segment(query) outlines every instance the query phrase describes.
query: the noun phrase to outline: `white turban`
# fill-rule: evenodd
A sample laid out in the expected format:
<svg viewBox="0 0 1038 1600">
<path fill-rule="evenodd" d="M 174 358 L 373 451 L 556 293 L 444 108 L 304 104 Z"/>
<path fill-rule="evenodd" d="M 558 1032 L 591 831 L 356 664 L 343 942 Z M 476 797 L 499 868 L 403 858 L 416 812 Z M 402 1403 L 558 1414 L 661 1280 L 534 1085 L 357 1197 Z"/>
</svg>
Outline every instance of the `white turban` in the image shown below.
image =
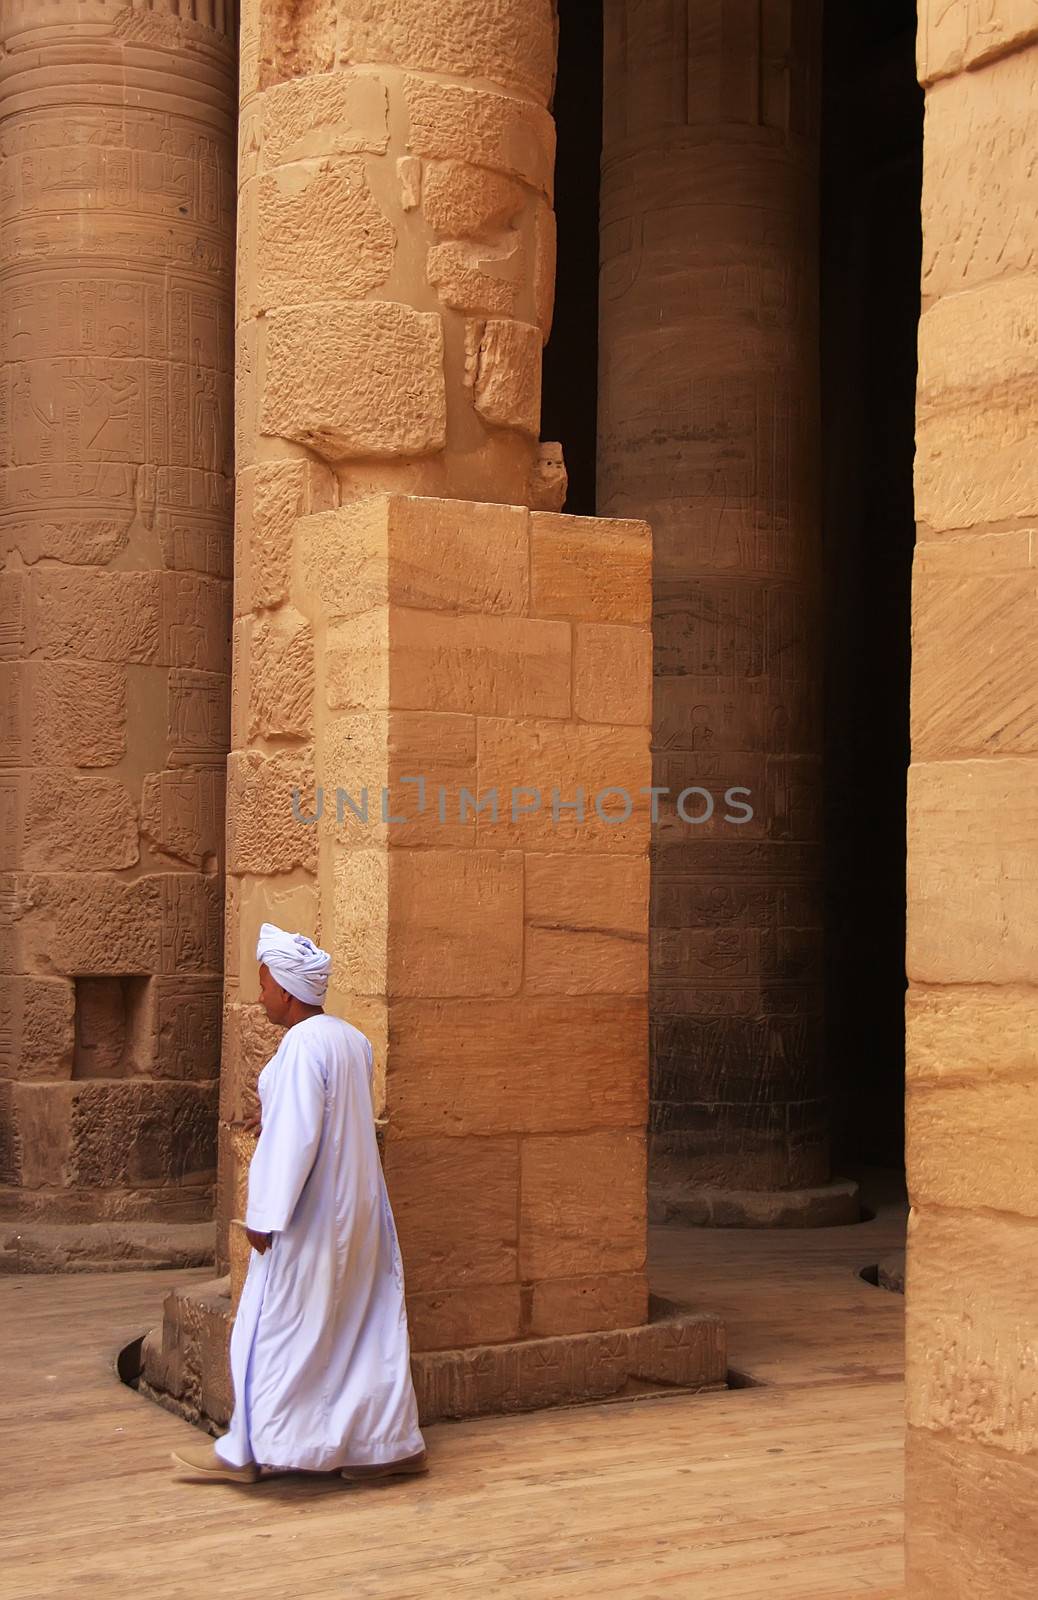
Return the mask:
<svg viewBox="0 0 1038 1600">
<path fill-rule="evenodd" d="M 322 1004 L 326 994 L 331 963 L 331 955 L 318 947 L 307 937 L 298 933 L 289 934 L 271 923 L 261 925 L 256 952 L 257 961 L 266 966 L 277 983 L 304 1004 L 318 1006 Z"/>
</svg>

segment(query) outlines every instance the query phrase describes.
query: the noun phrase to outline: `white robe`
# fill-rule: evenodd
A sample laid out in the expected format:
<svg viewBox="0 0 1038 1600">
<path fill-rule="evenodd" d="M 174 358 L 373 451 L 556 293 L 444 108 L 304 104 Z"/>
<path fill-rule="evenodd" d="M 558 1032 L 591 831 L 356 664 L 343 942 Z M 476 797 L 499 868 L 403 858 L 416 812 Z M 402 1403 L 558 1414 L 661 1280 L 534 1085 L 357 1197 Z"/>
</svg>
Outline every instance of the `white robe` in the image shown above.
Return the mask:
<svg viewBox="0 0 1038 1600">
<path fill-rule="evenodd" d="M 362 1032 L 338 1018 L 321 1015 L 292 1026 L 258 1080 L 263 1126 L 250 1170 L 247 1226 L 274 1237 L 265 1254 L 253 1251 L 231 1339 L 231 1370 L 236 1403 L 229 1431 L 217 1444 L 218 1455 L 231 1466 L 250 1463 L 312 1471 L 387 1463 L 416 1454 L 424 1448 L 412 1383 L 401 1255 L 377 1149 L 371 1097 L 372 1048 Z"/>
</svg>

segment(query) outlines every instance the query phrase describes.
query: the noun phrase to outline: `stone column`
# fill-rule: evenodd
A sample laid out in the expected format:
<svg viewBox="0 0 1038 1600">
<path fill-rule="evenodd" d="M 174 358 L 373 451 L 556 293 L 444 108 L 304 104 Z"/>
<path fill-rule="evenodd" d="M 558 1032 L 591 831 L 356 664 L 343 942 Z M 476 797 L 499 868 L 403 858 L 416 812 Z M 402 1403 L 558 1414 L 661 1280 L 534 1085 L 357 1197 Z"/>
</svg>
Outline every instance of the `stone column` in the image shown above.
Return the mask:
<svg viewBox="0 0 1038 1600">
<path fill-rule="evenodd" d="M 709 1317 L 648 1326 L 645 1269 L 646 966 L 650 548 L 645 524 L 566 518 L 545 510 L 538 444 L 540 359 L 551 308 L 554 10 L 550 0 L 287 8 L 273 0 L 251 0 L 243 40 L 236 617 L 229 809 L 228 986 L 222 1223 L 242 1205 L 247 1144 L 236 1124 L 273 1042 L 256 1003 L 255 933 L 264 918 L 313 931 L 335 958 L 329 1008 L 359 1023 L 375 1042 L 386 1168 L 404 1255 L 419 1390 L 425 1418 L 615 1392 L 629 1374 L 714 1383 L 724 1359 L 719 1327 Z M 189 1367 L 149 1349 L 149 1383 L 175 1391 Z M 245 1268 L 240 1230 L 228 1232 L 234 1290 Z"/>
<path fill-rule="evenodd" d="M 667 788 L 654 837 L 652 911 L 652 1173 L 663 1212 L 698 1222 L 838 1220 L 852 1214 L 849 1191 L 809 1194 L 829 1179 L 821 1026 L 819 500 L 817 216 L 820 8 L 810 0 L 747 5 L 741 0 L 706 0 L 693 6 L 606 0 L 600 347 L 599 511 L 649 518 L 654 533 L 654 783 Z M 724 799 L 732 787 L 753 815 Z"/>
<path fill-rule="evenodd" d="M 0 1203 L 10 1214 L 56 1220 L 205 1218 L 212 1207 L 219 1035 L 222 822 L 229 672 L 234 45 L 230 0 L 5 0 L 0 18 L 1 401 L 0 416 L 2 587 L 4 936 L 3 1094 L 8 1105 Z"/>
<path fill-rule="evenodd" d="M 918 65 L 926 93 L 922 214 L 923 249 L 916 449 L 917 540 L 913 578 L 912 764 L 909 776 L 907 1163 L 911 1205 L 907 1285 L 907 1594 L 914 1600 L 982 1600 L 1030 1594 L 1038 1561 L 1038 1414 L 1035 1355 L 1038 1344 L 1038 940 L 1038 605 L 1036 599 L 1038 364 L 1038 219 L 1033 170 L 1038 131 L 1038 51 L 1031 8 L 998 0 L 993 4 L 919 7 Z"/>
</svg>

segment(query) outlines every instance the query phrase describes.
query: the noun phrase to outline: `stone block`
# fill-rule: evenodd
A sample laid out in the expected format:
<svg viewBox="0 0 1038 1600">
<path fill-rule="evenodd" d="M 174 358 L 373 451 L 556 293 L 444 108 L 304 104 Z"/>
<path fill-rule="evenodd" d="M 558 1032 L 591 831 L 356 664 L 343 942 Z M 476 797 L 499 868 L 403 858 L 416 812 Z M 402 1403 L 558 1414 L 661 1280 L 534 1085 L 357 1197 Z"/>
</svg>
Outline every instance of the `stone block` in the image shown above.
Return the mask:
<svg viewBox="0 0 1038 1600">
<path fill-rule="evenodd" d="M 407 1311 L 411 1349 L 416 1352 L 495 1344 L 520 1338 L 521 1329 L 521 1291 L 517 1282 L 412 1294 L 407 1295 Z"/>
<path fill-rule="evenodd" d="M 331 708 L 424 710 L 494 716 L 568 716 L 570 707 L 570 633 L 565 623 L 496 615 L 452 614 L 408 608 L 395 608 L 328 625 L 326 637 L 326 690 Z"/>
<path fill-rule="evenodd" d="M 923 151 L 923 251 L 922 284 L 924 297 L 954 292 L 989 279 L 1033 272 L 1038 251 L 1030 221 L 1033 214 L 1032 172 L 1028 154 L 1038 140 L 1038 93 L 1031 55 L 1024 52 L 1000 62 L 995 72 L 970 72 L 929 92 L 926 103 L 926 134 Z"/>
<path fill-rule="evenodd" d="M 316 596 L 332 615 L 346 617 L 386 605 L 455 612 L 523 614 L 528 604 L 528 515 L 522 507 L 400 496 L 377 496 L 301 521 L 296 530 L 301 591 Z"/>
<path fill-rule="evenodd" d="M 649 625 L 652 619 L 652 540 L 647 522 L 577 517 L 537 511 L 530 517 L 532 614 L 541 617 L 566 617 L 574 620 Z"/>
<path fill-rule="evenodd" d="M 537 1338 L 558 1335 L 588 1333 L 617 1328 L 633 1328 L 647 1322 L 648 1292 L 644 1273 L 636 1272 L 617 1275 L 602 1275 L 541 1281 L 532 1286 L 529 1334 Z"/>
<path fill-rule="evenodd" d="M 640 1130 L 614 1130 L 564 1135 L 539 1135 L 524 1137 L 521 1150 L 520 1277 L 535 1280 L 643 1271 L 645 1262 L 646 1230 L 646 1169 L 644 1136 Z"/>
<path fill-rule="evenodd" d="M 230 638 L 227 618 L 230 599 L 230 586 L 224 579 L 181 572 L 162 573 L 159 660 L 164 665 L 226 675 L 230 669 Z"/>
<path fill-rule="evenodd" d="M 578 624 L 574 626 L 573 649 L 573 709 L 575 716 L 585 722 L 645 726 L 651 722 L 653 636 L 649 629 L 603 624 Z"/>
<path fill-rule="evenodd" d="M 129 794 L 121 782 L 101 777 L 82 777 L 43 768 L 30 775 L 26 787 L 21 863 L 22 868 L 52 871 L 95 871 L 114 870 L 134 866 L 139 858 L 137 812 Z"/>
<path fill-rule="evenodd" d="M 313 873 L 317 866 L 317 825 L 304 819 L 315 816 L 315 787 L 311 749 L 283 751 L 269 757 L 255 750 L 232 753 L 228 761 L 228 870 L 237 873 L 253 873 L 263 876 L 300 868 Z"/>
<path fill-rule="evenodd" d="M 335 491 L 331 470 L 315 462 L 286 460 L 265 462 L 240 470 L 237 476 L 235 524 L 234 609 L 236 616 L 282 604 L 288 597 L 291 574 L 293 530 L 297 520 L 308 513 L 330 509 L 334 503 Z"/>
<path fill-rule="evenodd" d="M 513 720 L 487 715 L 478 724 L 478 763 L 481 796 L 496 788 L 499 800 L 497 820 L 487 808 L 476 819 L 479 845 L 550 852 L 562 850 L 638 852 L 648 849 L 650 812 L 646 798 L 638 792 L 652 781 L 647 729 L 617 728 L 529 719 Z M 605 791 L 620 789 L 631 798 L 631 812 L 624 821 L 625 801 L 619 796 Z M 583 791 L 583 813 L 569 808 L 579 803 Z"/>
<path fill-rule="evenodd" d="M 411 848 L 424 844 L 447 850 L 468 847 L 475 843 L 475 813 L 462 817 L 461 790 L 477 794 L 476 718 L 460 714 L 413 711 L 347 713 L 328 720 L 322 734 L 318 782 L 323 786 L 325 811 L 321 829 L 349 848 Z"/>
<path fill-rule="evenodd" d="M 145 974 L 160 970 L 164 943 L 162 881 L 155 876 L 129 880 L 103 874 L 83 875 L 46 874 L 30 877 L 25 884 L 25 912 L 21 923 L 28 965 L 46 965 L 54 972 L 65 974 Z"/>
<path fill-rule="evenodd" d="M 445 238 L 460 239 L 494 236 L 514 223 L 522 214 L 527 204 L 526 192 L 514 180 L 463 161 L 425 161 L 423 173 L 422 206 L 425 219 L 431 228 Z"/>
<path fill-rule="evenodd" d="M 985 0 L 962 0 L 952 7 L 937 0 L 925 0 L 920 10 L 917 38 L 917 63 L 920 82 L 927 86 L 940 78 L 960 73 L 1020 49 L 1038 39 L 1038 23 L 1031 0 L 1000 0 L 996 6 Z M 1001 64 L 996 77 L 1000 78 L 1006 67 Z"/>
<path fill-rule="evenodd" d="M 497 996 L 515 993 L 521 984 L 523 871 L 520 853 L 467 850 L 395 850 L 390 857 L 368 849 L 342 852 L 335 869 L 335 952 L 359 992 L 406 996 Z"/>
<path fill-rule="evenodd" d="M 385 83 L 374 74 L 328 71 L 311 77 L 297 78 L 272 86 L 262 98 L 260 137 L 261 163 L 266 169 L 301 161 L 321 161 L 361 152 L 384 153 L 388 146 L 388 92 Z"/>
<path fill-rule="evenodd" d="M 385 1172 L 402 1252 L 407 1286 L 411 1293 L 484 1285 L 513 1284 L 517 1278 L 517 1226 L 519 1183 L 519 1141 L 513 1138 L 441 1138 L 387 1143 Z"/>
<path fill-rule="evenodd" d="M 312 630 L 305 618 L 289 608 L 282 608 L 275 617 L 255 619 L 249 624 L 236 623 L 236 630 L 246 629 L 248 660 L 243 665 L 247 674 L 247 710 L 246 727 L 248 739 L 278 737 L 311 738 L 313 730 L 314 646 Z"/>
<path fill-rule="evenodd" d="M 30 590 L 32 598 L 29 627 L 33 650 L 38 659 L 74 658 L 80 661 L 152 663 L 159 658 L 161 603 L 161 575 L 156 572 L 108 572 L 90 568 L 71 569 L 57 567 L 34 570 Z"/>
<path fill-rule="evenodd" d="M 600 1401 L 625 1393 L 644 1393 L 646 1385 L 708 1389 L 725 1387 L 725 1330 L 718 1318 L 681 1312 L 628 1330 L 524 1340 L 518 1343 L 416 1354 L 412 1364 L 422 1423 L 595 1400 Z"/>
<path fill-rule="evenodd" d="M 15 1147 L 18 1154 L 17 1182 L 22 1189 L 64 1188 L 75 1179 L 71 1122 L 72 1095 L 76 1092 L 70 1083 L 17 1083 L 12 1086 L 10 1110 Z"/>
<path fill-rule="evenodd" d="M 143 835 L 159 852 L 196 867 L 215 863 L 222 858 L 224 845 L 226 780 L 222 770 L 213 768 L 183 768 L 145 775 L 142 790 L 140 827 Z"/>
<path fill-rule="evenodd" d="M 230 1002 L 224 1008 L 222 1066 L 220 1077 L 220 1120 L 228 1124 L 240 1122 L 258 1109 L 257 1081 L 259 1074 L 278 1049 L 283 1038 L 282 1031 L 269 1022 L 261 1005 Z"/>
<path fill-rule="evenodd" d="M 1033 1518 L 1020 1512 L 1038 1502 L 1038 1457 L 1009 1454 L 1002 1450 L 943 1436 L 922 1427 L 909 1427 L 906 1444 L 906 1593 L 919 1600 L 1029 1600 L 1038 1556 Z"/>
<path fill-rule="evenodd" d="M 539 439 L 541 396 L 542 336 L 539 328 L 511 319 L 496 318 L 486 321 L 479 345 L 473 392 L 474 408 L 486 422 L 494 426 L 515 429 L 534 439 Z"/>
<path fill-rule="evenodd" d="M 910 1195 L 914 1204 L 967 1209 L 977 1206 L 1033 1217 L 1038 1214 L 1033 1177 L 1033 1148 L 1038 1125 L 1038 1005 L 1031 990 L 958 986 L 948 989 L 911 989 L 907 1004 L 907 1109 L 906 1154 Z"/>
<path fill-rule="evenodd" d="M 216 1084 L 136 1082 L 97 1082 L 70 1085 L 70 1145 L 69 1162 L 75 1184 L 93 1188 L 175 1186 L 186 1183 L 210 1183 L 216 1174 Z"/>
<path fill-rule="evenodd" d="M 963 529 L 1011 518 L 1033 516 L 1038 509 L 1038 468 L 1029 445 L 1038 417 L 1035 379 L 1038 374 L 1038 345 L 1032 332 L 1038 311 L 1038 290 L 1032 277 L 993 281 L 976 288 L 939 299 L 925 309 L 919 323 L 919 364 L 915 474 L 918 521 L 935 530 Z"/>
<path fill-rule="evenodd" d="M 1038 910 L 1038 870 L 1035 866 L 1035 844 L 1038 839 L 1038 762 L 1030 758 L 1006 757 L 1001 759 L 914 763 L 909 772 L 909 841 L 907 971 L 913 983 L 1034 983 L 1038 974 L 1038 951 L 1031 933 Z"/>
<path fill-rule="evenodd" d="M 123 758 L 126 748 L 126 668 L 106 662 L 50 661 L 30 664 L 23 669 L 27 676 L 31 707 L 28 738 L 32 764 L 46 766 L 110 767 Z"/>
<path fill-rule="evenodd" d="M 432 19 L 424 0 L 360 0 L 341 15 L 339 45 L 341 58 L 353 62 L 389 64 L 426 73 L 483 79 L 519 90 L 543 103 L 549 99 L 554 79 L 555 49 L 555 19 L 550 0 L 526 0 L 522 3 L 480 4 L 474 9 L 469 0 L 445 0 Z"/>
<path fill-rule="evenodd" d="M 426 273 L 429 283 L 435 288 L 442 303 L 456 310 L 502 318 L 512 317 L 516 310 L 524 267 L 524 259 L 519 235 L 515 232 L 498 243 L 464 241 L 451 241 L 430 247 L 428 254 Z"/>
<path fill-rule="evenodd" d="M 409 149 L 419 156 L 465 161 L 522 180 L 552 199 L 555 146 L 554 123 L 549 113 L 540 106 L 510 96 L 464 86 L 445 84 L 410 76 L 405 81 L 405 94 L 410 126 Z"/>
<path fill-rule="evenodd" d="M 149 1055 L 150 1071 L 156 1078 L 181 1081 L 207 1082 L 220 1078 L 222 985 L 221 979 L 180 974 L 173 976 L 155 976 L 149 982 L 149 1026 L 153 1043 Z"/>
<path fill-rule="evenodd" d="M 648 930 L 649 864 L 647 857 L 559 852 L 555 854 L 527 854 L 525 866 L 525 910 L 524 987 L 527 993 L 568 995 L 593 994 L 643 995 L 648 990 Z"/>
<path fill-rule="evenodd" d="M 942 576 L 928 574 L 917 564 L 913 585 L 912 749 L 915 760 L 974 755 L 1024 754 L 1038 750 L 1038 715 L 1029 686 L 1038 675 L 1038 590 L 1034 570 Z"/>
<path fill-rule="evenodd" d="M 401 303 L 334 301 L 315 308 L 293 308 L 274 311 L 267 317 L 266 375 L 259 404 L 260 431 L 294 441 L 333 463 L 360 457 L 387 458 L 424 455 L 442 449 L 446 440 L 446 405 L 443 363 L 443 327 L 438 315 L 415 311 Z"/>
<path fill-rule="evenodd" d="M 0 1079 L 57 1080 L 70 1078 L 73 1066 L 75 997 L 73 984 L 65 979 L 44 977 L 6 976 L 0 986 Z"/>
<path fill-rule="evenodd" d="M 640 997 L 553 998 L 524 995 L 501 999 L 399 999 L 390 1009 L 386 1099 L 389 1118 L 388 1141 L 431 1137 L 581 1131 L 589 1127 L 628 1128 L 644 1121 L 647 1109 L 647 1021 L 645 1000 Z"/>
<path fill-rule="evenodd" d="M 325 159 L 318 165 L 284 167 L 249 181 L 242 192 L 239 245 L 246 266 L 239 278 L 239 315 L 257 316 L 277 307 L 297 307 L 353 299 L 359 300 L 385 283 L 392 269 L 396 244 L 395 230 L 372 193 L 362 159 Z"/>
<path fill-rule="evenodd" d="M 233 942 L 231 961 L 238 978 L 236 998 L 245 1005 L 259 1000 L 258 970 L 255 953 L 260 926 L 267 920 L 289 930 L 309 930 L 312 937 L 320 938 L 320 914 L 316 882 L 296 874 L 293 880 L 273 878 L 257 879 L 249 876 L 237 881 L 229 875 L 228 907 L 237 901 L 236 926 L 231 932 L 229 943 Z"/>
<path fill-rule="evenodd" d="M 1038 1373 L 1031 1355 L 1038 1339 L 1038 1308 L 1033 1291 L 1033 1264 L 1038 1243 L 1038 1224 L 1032 1216 L 1025 1219 L 993 1212 L 973 1213 L 924 1207 L 913 1212 L 909 1223 L 906 1310 L 906 1413 L 909 1426 L 929 1429 L 1020 1456 L 1034 1454 L 1034 1417 L 1038 1408 Z M 977 1204 L 989 1205 L 985 1171 L 976 1172 Z"/>
</svg>

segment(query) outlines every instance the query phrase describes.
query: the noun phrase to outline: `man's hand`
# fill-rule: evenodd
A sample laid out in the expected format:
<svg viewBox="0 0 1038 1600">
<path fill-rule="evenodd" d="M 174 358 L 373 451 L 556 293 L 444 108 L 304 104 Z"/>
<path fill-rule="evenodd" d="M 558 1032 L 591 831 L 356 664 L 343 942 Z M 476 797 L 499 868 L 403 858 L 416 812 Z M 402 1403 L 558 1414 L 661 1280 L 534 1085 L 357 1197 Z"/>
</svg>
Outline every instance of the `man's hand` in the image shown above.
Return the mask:
<svg viewBox="0 0 1038 1600">
<path fill-rule="evenodd" d="M 244 1132 L 256 1134 L 258 1137 L 262 1131 L 261 1116 L 261 1111 L 258 1109 L 243 1118 L 241 1125 Z"/>
<path fill-rule="evenodd" d="M 264 1254 L 271 1244 L 272 1235 L 268 1233 L 260 1233 L 246 1227 L 245 1231 L 250 1244 L 260 1255 Z"/>
</svg>

